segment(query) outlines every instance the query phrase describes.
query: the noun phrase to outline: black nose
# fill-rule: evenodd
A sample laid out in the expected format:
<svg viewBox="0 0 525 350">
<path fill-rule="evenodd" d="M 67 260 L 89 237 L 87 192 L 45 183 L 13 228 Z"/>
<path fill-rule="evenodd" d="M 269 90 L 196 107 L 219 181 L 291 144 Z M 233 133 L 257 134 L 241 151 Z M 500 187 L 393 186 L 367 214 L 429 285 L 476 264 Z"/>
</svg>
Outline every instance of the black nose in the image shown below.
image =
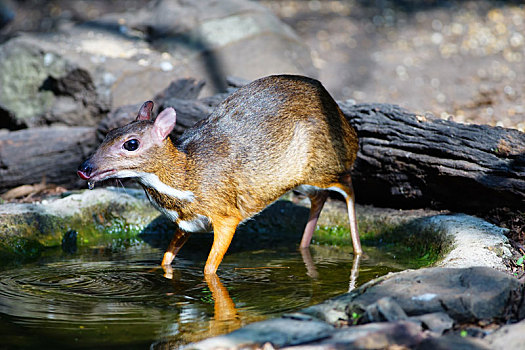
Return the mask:
<svg viewBox="0 0 525 350">
<path fill-rule="evenodd" d="M 90 175 L 93 169 L 93 168 L 89 160 L 89 159 L 85 161 L 79 166 L 77 173 L 82 179 L 87 180 L 90 178 Z"/>
</svg>

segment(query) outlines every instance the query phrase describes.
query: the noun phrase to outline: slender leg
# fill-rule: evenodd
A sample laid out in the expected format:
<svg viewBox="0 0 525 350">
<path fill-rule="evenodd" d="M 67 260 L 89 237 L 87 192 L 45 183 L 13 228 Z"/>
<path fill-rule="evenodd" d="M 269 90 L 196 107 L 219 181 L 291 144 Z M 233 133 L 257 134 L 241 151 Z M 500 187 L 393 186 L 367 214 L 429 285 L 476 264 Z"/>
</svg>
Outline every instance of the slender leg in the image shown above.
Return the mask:
<svg viewBox="0 0 525 350">
<path fill-rule="evenodd" d="M 225 218 L 212 218 L 214 233 L 214 241 L 205 266 L 204 273 L 206 274 L 215 274 L 219 265 L 221 262 L 230 244 L 237 227 L 240 222 L 240 219 L 233 217 L 227 217 Z"/>
<path fill-rule="evenodd" d="M 349 218 L 351 233 L 352 242 L 353 244 L 354 254 L 362 254 L 363 252 L 361 245 L 358 231 L 356 215 L 355 206 L 355 196 L 352 188 L 350 183 L 351 195 L 346 199 L 347 205 Z"/>
<path fill-rule="evenodd" d="M 349 219 L 352 243 L 353 243 L 354 254 L 362 254 L 363 252 L 360 241 L 357 225 L 356 213 L 355 208 L 355 197 L 351 180 L 350 176 L 346 176 L 342 183 L 337 183 L 329 188 L 342 193 L 346 201 Z"/>
<path fill-rule="evenodd" d="M 320 213 L 328 196 L 328 192 L 324 190 L 320 190 L 308 195 L 310 199 L 311 205 L 310 213 L 308 221 L 304 231 L 300 245 L 301 249 L 309 247 L 313 234 L 315 230 Z"/>
<path fill-rule="evenodd" d="M 163 259 L 161 265 L 164 266 L 169 266 L 172 262 L 178 252 L 185 243 L 191 234 L 191 233 L 183 231 L 177 228 L 171 241 L 165 253 L 164 254 Z"/>
</svg>

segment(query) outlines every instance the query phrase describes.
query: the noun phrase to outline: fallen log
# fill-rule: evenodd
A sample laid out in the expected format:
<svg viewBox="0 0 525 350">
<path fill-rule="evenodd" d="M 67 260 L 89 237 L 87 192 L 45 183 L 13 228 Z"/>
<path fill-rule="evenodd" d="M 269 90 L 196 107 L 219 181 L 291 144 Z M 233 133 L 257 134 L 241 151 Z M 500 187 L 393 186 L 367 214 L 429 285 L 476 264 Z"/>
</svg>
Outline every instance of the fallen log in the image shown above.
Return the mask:
<svg viewBox="0 0 525 350">
<path fill-rule="evenodd" d="M 385 104 L 364 104 L 354 105 L 343 102 L 339 105 L 347 118 L 356 129 L 360 139 L 360 150 L 353 172 L 353 180 L 358 202 L 396 208 L 408 208 L 429 207 L 471 212 L 479 212 L 501 207 L 525 210 L 525 134 L 516 130 L 484 125 L 464 124 L 416 115 L 396 106 Z"/>
<path fill-rule="evenodd" d="M 525 209 L 525 134 L 515 130 L 479 125 L 468 125 L 415 115 L 399 107 L 386 104 L 366 104 L 354 105 L 340 101 L 341 109 L 349 121 L 357 130 L 360 140 L 360 149 L 353 173 L 354 185 L 358 202 L 394 208 L 417 208 L 422 207 L 441 208 L 469 212 L 482 211 L 500 207 Z M 0 193 L 22 184 L 39 183 L 45 174 L 48 182 L 75 187 L 84 184 L 76 179 L 75 171 L 78 164 L 92 152 L 98 143 L 93 128 L 42 128 L 0 133 Z M 177 110 L 178 134 L 207 115 L 227 94 L 214 96 L 204 99 L 191 99 L 171 98 L 168 94 L 163 96 L 162 108 L 172 104 Z M 199 90 L 199 84 L 194 83 L 194 87 L 188 90 L 190 95 Z M 136 112 L 134 107 L 127 117 L 133 119 Z M 105 130 L 110 123 L 102 121 Z"/>
<path fill-rule="evenodd" d="M 86 158 L 94 149 L 97 145 L 95 127 L 73 127 L 57 126 L 46 128 L 32 128 L 9 132 L 0 132 L 0 193 L 20 185 L 39 183 L 44 179 L 48 183 L 67 185 L 71 187 L 85 186 L 85 181 L 79 181 L 76 171 L 82 159 Z"/>
</svg>

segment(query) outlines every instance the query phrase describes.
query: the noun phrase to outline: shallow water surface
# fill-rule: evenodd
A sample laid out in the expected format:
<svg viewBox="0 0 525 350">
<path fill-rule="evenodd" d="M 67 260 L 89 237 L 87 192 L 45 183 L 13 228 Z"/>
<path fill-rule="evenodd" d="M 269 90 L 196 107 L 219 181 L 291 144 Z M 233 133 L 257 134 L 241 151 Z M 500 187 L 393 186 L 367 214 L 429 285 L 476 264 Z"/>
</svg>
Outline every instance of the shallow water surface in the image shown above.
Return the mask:
<svg viewBox="0 0 525 350">
<path fill-rule="evenodd" d="M 227 255 L 218 272 L 219 278 L 205 279 L 202 272 L 205 258 L 182 253 L 175 260 L 174 269 L 169 279 L 158 265 L 163 251 L 144 243 L 136 243 L 131 246 L 116 249 L 98 248 L 86 248 L 72 255 L 57 250 L 51 251 L 38 262 L 0 271 L 0 348 L 19 349 L 45 346 L 56 349 L 75 348 L 119 348 L 134 349 L 174 347 L 210 336 L 226 333 L 248 323 L 279 315 L 312 305 L 347 291 L 352 263 L 351 249 L 322 246 L 310 247 L 311 256 L 304 256 L 294 247 L 269 248 L 236 252 Z M 367 247 L 367 258 L 362 260 L 357 285 L 376 277 L 400 269 L 396 262 L 383 253 Z"/>
</svg>

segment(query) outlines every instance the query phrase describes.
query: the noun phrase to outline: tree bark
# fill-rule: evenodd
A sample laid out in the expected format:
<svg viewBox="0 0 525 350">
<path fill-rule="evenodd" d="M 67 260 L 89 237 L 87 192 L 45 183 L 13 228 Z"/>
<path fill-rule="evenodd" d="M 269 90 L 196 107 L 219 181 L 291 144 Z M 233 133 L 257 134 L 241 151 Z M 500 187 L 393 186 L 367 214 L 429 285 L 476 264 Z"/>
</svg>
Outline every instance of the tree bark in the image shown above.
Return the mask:
<svg viewBox="0 0 525 350">
<path fill-rule="evenodd" d="M 9 189 L 21 185 L 39 183 L 44 179 L 49 183 L 64 185 L 71 187 L 85 186 L 85 181 L 79 181 L 76 171 L 82 160 L 87 158 L 96 147 L 97 143 L 94 127 L 61 127 L 57 127 L 25 129 L 11 132 L 0 132 L 0 192 L 4 192 Z"/>
<path fill-rule="evenodd" d="M 394 208 L 413 208 L 426 207 L 447 209 L 468 212 L 478 212 L 500 207 L 525 210 L 525 134 L 515 130 L 479 125 L 469 125 L 417 116 L 399 107 L 386 104 L 368 104 L 352 105 L 340 101 L 340 107 L 347 118 L 357 131 L 360 141 L 360 150 L 353 172 L 354 186 L 358 202 Z M 78 165 L 92 153 L 98 144 L 95 134 L 95 128 L 81 127 L 74 128 L 54 127 L 30 129 L 0 133 L 0 193 L 22 184 L 39 183 L 44 175 L 47 181 L 72 187 L 85 186 L 84 182 L 78 180 L 75 173 Z M 166 97 L 162 105 L 174 105 L 177 110 L 177 124 L 181 127 L 189 127 L 206 116 L 228 94 L 223 94 L 205 99 L 195 100 L 170 99 Z M 199 89 L 198 84 L 189 94 Z"/>
<path fill-rule="evenodd" d="M 347 103 L 340 103 L 340 107 L 349 121 L 356 129 L 360 139 L 360 150 L 353 172 L 353 180 L 358 202 L 397 208 L 431 207 L 470 212 L 479 212 L 501 207 L 525 210 L 525 134 L 515 130 L 483 125 L 469 125 L 415 115 L 397 106 L 382 104 L 369 104 L 351 105 Z"/>
</svg>

